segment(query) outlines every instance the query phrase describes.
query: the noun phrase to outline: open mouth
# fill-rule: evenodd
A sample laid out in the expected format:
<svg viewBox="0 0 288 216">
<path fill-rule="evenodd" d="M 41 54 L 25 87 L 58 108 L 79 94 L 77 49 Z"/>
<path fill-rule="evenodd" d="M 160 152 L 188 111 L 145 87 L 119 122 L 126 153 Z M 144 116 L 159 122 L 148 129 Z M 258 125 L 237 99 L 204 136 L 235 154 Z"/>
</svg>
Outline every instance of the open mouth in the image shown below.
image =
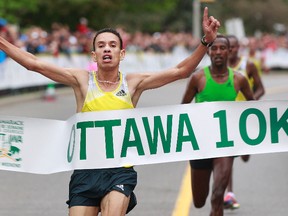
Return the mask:
<svg viewBox="0 0 288 216">
<path fill-rule="evenodd" d="M 218 56 L 219 57 L 215 57 L 214 59 L 220 61 L 218 60 L 223 60 L 223 58 Z"/>
<path fill-rule="evenodd" d="M 104 55 L 103 58 L 104 61 L 108 61 L 112 60 L 112 56 L 108 55 Z"/>
</svg>

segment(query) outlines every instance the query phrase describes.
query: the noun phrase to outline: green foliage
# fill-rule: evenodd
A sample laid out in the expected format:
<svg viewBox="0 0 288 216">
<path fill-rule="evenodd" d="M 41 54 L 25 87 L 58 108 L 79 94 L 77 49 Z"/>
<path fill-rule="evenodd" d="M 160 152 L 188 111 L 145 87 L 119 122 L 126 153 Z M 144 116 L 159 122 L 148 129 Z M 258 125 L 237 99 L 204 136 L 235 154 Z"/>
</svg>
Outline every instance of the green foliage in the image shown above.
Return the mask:
<svg viewBox="0 0 288 216">
<path fill-rule="evenodd" d="M 18 23 L 21 21 L 22 17 L 24 14 L 32 12 L 32 13 L 37 11 L 38 5 L 39 0 L 1 0 L 0 3 L 0 16 L 10 22 L 14 23 Z"/>
<path fill-rule="evenodd" d="M 192 1 L 190 0 L 177 0 L 175 8 L 171 11 L 165 19 L 165 21 L 163 27 L 166 30 L 175 31 L 180 32 L 178 31 L 191 32 L 192 30 Z"/>
<path fill-rule="evenodd" d="M 211 14 L 212 14 L 220 20 L 223 26 L 225 24 L 225 20 L 232 18 L 238 17 L 243 19 L 244 24 L 247 35 L 252 35 L 257 30 L 264 32 L 274 32 L 273 25 L 276 23 L 280 23 L 288 26 L 287 14 L 288 8 L 288 0 L 243 0 L 239 1 L 223 0 L 214 0 L 217 2 L 212 4 L 204 4 L 201 6 L 208 6 Z"/>
<path fill-rule="evenodd" d="M 0 0 L 0 17 L 7 19 L 11 23 L 16 23 L 23 27 L 34 25 L 49 29 L 54 22 L 65 24 L 74 30 L 81 17 L 87 17 L 90 27 L 96 30 L 105 27 L 115 27 L 119 26 L 123 27 L 130 32 L 134 32 L 138 30 L 148 32 L 163 31 L 167 30 L 176 31 L 183 31 L 190 32 L 192 29 L 192 8 L 193 0 L 48 0 Z M 209 14 L 214 16 L 221 21 L 222 27 L 225 26 L 225 20 L 230 18 L 239 17 L 243 19 L 247 34 L 253 34 L 255 30 L 267 32 L 272 32 L 274 23 L 280 23 L 288 26 L 288 20 L 286 19 L 288 8 L 288 0 L 243 0 L 239 1 L 225 0 L 215 0 L 215 3 L 201 3 L 202 12 L 205 5 L 209 7 Z"/>
<path fill-rule="evenodd" d="M 117 23 L 113 23 L 117 25 L 124 26 L 128 30 L 132 32 L 139 30 L 144 30 L 148 32 L 153 32 L 162 30 L 163 22 L 164 24 L 165 19 L 174 8 L 177 1 L 157 0 L 126 0 L 122 3 L 121 7 L 112 12 L 111 16 L 109 17 L 109 21 L 113 17 L 117 19 Z"/>
</svg>

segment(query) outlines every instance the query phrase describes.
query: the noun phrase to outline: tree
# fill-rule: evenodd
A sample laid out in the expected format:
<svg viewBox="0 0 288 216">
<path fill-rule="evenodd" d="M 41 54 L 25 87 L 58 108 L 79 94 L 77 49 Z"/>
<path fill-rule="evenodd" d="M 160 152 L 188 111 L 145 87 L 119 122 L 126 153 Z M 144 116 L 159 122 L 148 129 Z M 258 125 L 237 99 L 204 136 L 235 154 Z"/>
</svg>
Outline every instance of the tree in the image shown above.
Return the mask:
<svg viewBox="0 0 288 216">
<path fill-rule="evenodd" d="M 164 29 L 172 31 L 178 31 L 191 32 L 192 28 L 192 1 L 190 0 L 177 0 L 175 8 L 172 10 L 170 12 L 166 18 L 163 27 Z"/>
<path fill-rule="evenodd" d="M 121 26 L 131 32 L 139 30 L 152 33 L 152 32 L 169 30 L 172 31 L 183 31 L 190 32 L 192 27 L 192 6 L 193 0 L 97 0 L 6 0 L 0 0 L 0 17 L 4 18 L 10 22 L 18 24 L 22 27 L 26 27 L 34 25 L 49 29 L 54 21 L 68 26 L 73 31 L 82 16 L 88 19 L 90 27 L 96 30 L 105 27 L 112 27 Z M 273 27 L 275 23 L 281 23 L 288 27 L 288 20 L 286 19 L 288 8 L 288 0 L 243 0 L 239 1 L 223 0 L 215 0 L 214 3 L 201 3 L 201 10 L 203 11 L 204 6 L 208 6 L 210 14 L 218 18 L 224 27 L 225 20 L 232 18 L 239 17 L 243 19 L 247 35 L 254 34 L 255 29 L 264 32 L 270 32 L 274 31 Z"/>
<path fill-rule="evenodd" d="M 0 3 L 0 17 L 1 17 L 5 19 L 9 22 L 14 23 L 18 23 L 22 20 L 23 16 L 24 15 L 28 12 L 36 12 L 38 7 L 38 0 L 20 0 L 22 1 L 16 0 L 1 0 Z"/>
<path fill-rule="evenodd" d="M 257 29 L 258 30 L 264 32 L 273 32 L 273 25 L 276 23 L 281 23 L 287 26 L 288 25 L 288 21 L 286 17 L 288 9 L 288 0 L 252 0 L 254 1 L 246 0 L 237 1 L 225 0 L 215 0 L 215 3 L 209 5 L 209 11 L 222 22 L 222 25 L 224 25 L 225 20 L 232 18 L 238 17 L 243 19 L 244 24 L 247 35 L 253 35 Z"/>
</svg>

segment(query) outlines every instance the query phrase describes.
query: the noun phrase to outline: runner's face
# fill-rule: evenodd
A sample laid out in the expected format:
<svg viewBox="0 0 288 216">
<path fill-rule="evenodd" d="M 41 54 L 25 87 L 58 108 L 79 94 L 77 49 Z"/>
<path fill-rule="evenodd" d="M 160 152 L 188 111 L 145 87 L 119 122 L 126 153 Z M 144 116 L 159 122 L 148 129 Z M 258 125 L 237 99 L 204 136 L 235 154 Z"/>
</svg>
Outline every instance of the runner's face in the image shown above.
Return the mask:
<svg viewBox="0 0 288 216">
<path fill-rule="evenodd" d="M 232 59 L 236 59 L 238 56 L 239 45 L 238 41 L 234 38 L 230 38 L 229 40 L 230 44 L 230 51 L 229 58 Z"/>
<path fill-rule="evenodd" d="M 98 35 L 95 42 L 95 49 L 92 53 L 94 59 L 97 63 L 98 67 L 112 67 L 119 66 L 119 62 L 124 58 L 125 52 L 124 50 L 120 50 L 120 41 L 118 37 L 112 33 L 108 32 L 105 32 Z"/>
<path fill-rule="evenodd" d="M 218 66 L 227 65 L 227 61 L 229 52 L 228 43 L 226 39 L 224 38 L 216 38 L 216 39 L 213 43 L 213 45 L 209 48 L 209 52 L 208 53 L 210 57 L 212 64 L 213 65 Z"/>
</svg>

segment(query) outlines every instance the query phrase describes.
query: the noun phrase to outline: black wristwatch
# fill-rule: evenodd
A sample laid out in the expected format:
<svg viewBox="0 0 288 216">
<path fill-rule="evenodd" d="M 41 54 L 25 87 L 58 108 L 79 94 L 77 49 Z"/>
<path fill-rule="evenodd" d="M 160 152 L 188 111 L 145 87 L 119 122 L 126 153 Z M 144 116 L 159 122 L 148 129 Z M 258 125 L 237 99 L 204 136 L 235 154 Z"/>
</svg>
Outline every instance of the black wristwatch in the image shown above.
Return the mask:
<svg viewBox="0 0 288 216">
<path fill-rule="evenodd" d="M 202 46 L 203 45 L 207 47 L 211 47 L 213 43 L 213 41 L 209 43 L 208 44 L 205 40 L 206 36 L 204 35 L 201 39 Z"/>
</svg>

